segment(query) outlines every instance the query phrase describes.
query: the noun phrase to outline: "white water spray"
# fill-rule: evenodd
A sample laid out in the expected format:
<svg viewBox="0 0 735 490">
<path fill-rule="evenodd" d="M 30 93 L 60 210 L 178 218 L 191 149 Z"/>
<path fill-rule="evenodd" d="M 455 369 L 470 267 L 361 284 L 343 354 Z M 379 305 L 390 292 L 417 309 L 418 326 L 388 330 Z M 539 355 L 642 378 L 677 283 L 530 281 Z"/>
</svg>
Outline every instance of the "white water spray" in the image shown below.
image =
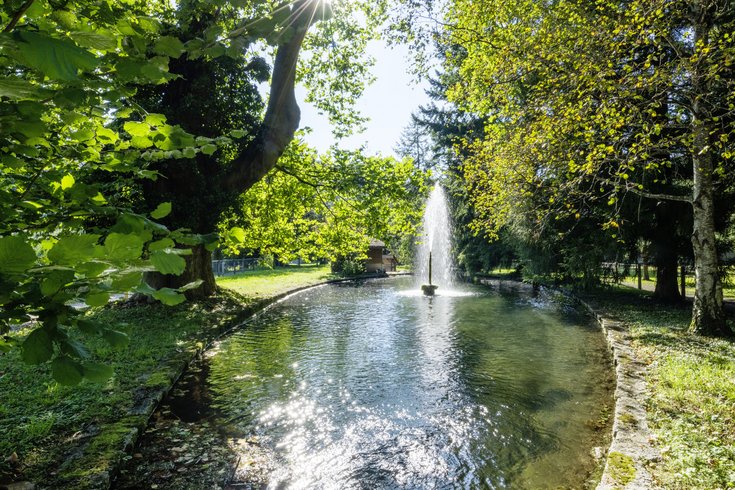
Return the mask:
<svg viewBox="0 0 735 490">
<path fill-rule="evenodd" d="M 442 187 L 438 183 L 432 191 L 427 201 L 423 222 L 423 236 L 418 250 L 416 267 L 419 285 L 429 284 L 429 256 L 431 253 L 432 265 L 432 272 L 431 283 L 440 286 L 440 291 L 452 289 L 454 281 L 454 265 L 452 257 L 452 227 L 447 198 Z"/>
</svg>

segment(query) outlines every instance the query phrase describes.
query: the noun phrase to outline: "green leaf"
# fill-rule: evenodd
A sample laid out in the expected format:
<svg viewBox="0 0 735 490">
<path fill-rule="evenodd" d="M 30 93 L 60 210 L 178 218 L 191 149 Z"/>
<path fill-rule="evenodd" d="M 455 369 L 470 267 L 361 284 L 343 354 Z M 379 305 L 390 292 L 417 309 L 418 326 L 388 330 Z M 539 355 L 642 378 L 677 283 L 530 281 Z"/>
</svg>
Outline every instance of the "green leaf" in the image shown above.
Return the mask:
<svg viewBox="0 0 735 490">
<path fill-rule="evenodd" d="M 107 292 L 101 291 L 103 292 L 95 292 L 88 294 L 85 298 L 85 303 L 91 307 L 99 307 L 104 306 L 108 303 L 111 295 Z"/>
<path fill-rule="evenodd" d="M 229 230 L 228 236 L 231 240 L 239 244 L 243 243 L 246 237 L 245 230 L 240 227 L 234 227 Z"/>
<path fill-rule="evenodd" d="M 104 249 L 107 260 L 120 261 L 128 261 L 140 258 L 144 244 L 144 240 L 141 236 L 133 234 L 128 234 L 112 233 L 105 239 Z"/>
<path fill-rule="evenodd" d="M 22 30 L 16 33 L 23 42 L 17 43 L 19 53 L 23 59 L 23 64 L 39 71 L 51 79 L 68 81 L 78 79 L 78 71 L 90 71 L 97 67 L 98 59 L 91 53 L 79 47 L 68 41 L 52 38 L 46 35 L 26 30 Z"/>
<path fill-rule="evenodd" d="M 80 331 L 85 334 L 90 335 L 94 334 L 98 334 L 103 331 L 103 327 L 99 324 L 95 322 L 88 320 L 83 319 L 79 319 L 76 323 Z"/>
<path fill-rule="evenodd" d="M 117 142 L 119 138 L 117 133 L 110 129 L 103 127 L 99 127 L 101 128 L 97 128 L 96 133 L 97 138 L 105 143 L 113 143 Z"/>
<path fill-rule="evenodd" d="M 176 245 L 173 240 L 169 238 L 165 238 L 151 243 L 148 247 L 149 251 L 154 252 L 154 251 L 163 250 L 167 248 L 172 248 Z"/>
<path fill-rule="evenodd" d="M 82 262 L 86 262 L 93 257 L 96 248 L 96 244 L 100 237 L 99 235 L 71 235 L 73 236 L 62 237 L 52 248 L 48 253 L 48 257 L 51 262 L 58 265 L 63 265 L 74 266 Z"/>
<path fill-rule="evenodd" d="M 43 295 L 49 297 L 57 293 L 60 289 L 74 281 L 75 275 L 74 270 L 53 270 L 41 281 L 40 288 Z"/>
<path fill-rule="evenodd" d="M 135 272 L 121 273 L 113 276 L 112 284 L 112 288 L 116 291 L 121 292 L 125 292 L 129 291 L 133 289 L 139 285 L 142 279 L 142 272 L 138 271 L 133 271 Z"/>
<path fill-rule="evenodd" d="M 211 155 L 215 153 L 218 147 L 212 144 L 207 144 L 201 147 L 201 149 L 202 153 L 206 155 Z"/>
<path fill-rule="evenodd" d="M 187 158 L 194 158 L 196 155 L 196 150 L 193 148 L 184 148 L 182 152 L 184 157 Z"/>
<path fill-rule="evenodd" d="M 73 357 L 85 359 L 90 356 L 89 352 L 84 345 L 77 341 L 72 339 L 67 338 L 60 343 L 60 348 L 63 353 Z"/>
<path fill-rule="evenodd" d="M 81 365 L 69 357 L 62 355 L 53 360 L 51 364 L 52 377 L 60 384 L 65 385 L 75 385 L 82 381 L 83 375 L 83 369 Z"/>
<path fill-rule="evenodd" d="M 183 44 L 179 39 L 171 36 L 163 36 L 157 40 L 154 46 L 154 51 L 158 54 L 165 55 L 174 58 L 179 58 L 185 49 Z"/>
<path fill-rule="evenodd" d="M 123 129 L 132 136 L 136 136 L 143 137 L 147 136 L 151 131 L 150 125 L 144 122 L 128 121 L 123 124 Z"/>
<path fill-rule="evenodd" d="M 203 282 L 204 281 L 200 279 L 186 284 L 186 285 L 182 286 L 178 288 L 178 291 L 181 292 L 198 288 Z"/>
<path fill-rule="evenodd" d="M 74 31 L 69 34 L 72 39 L 80 46 L 87 48 L 103 51 L 111 51 L 116 49 L 118 44 L 117 36 L 111 33 L 102 33 L 103 31 L 94 32 L 80 31 Z"/>
<path fill-rule="evenodd" d="M 77 272 L 83 275 L 88 278 L 96 277 L 103 273 L 109 267 L 106 263 L 94 261 L 91 261 L 80 264 L 75 268 Z"/>
<path fill-rule="evenodd" d="M 27 243 L 25 239 L 19 236 L 8 236 L 4 237 L 0 237 L 0 272 L 11 273 L 21 273 L 27 270 L 35 263 L 37 258 L 34 249 Z"/>
<path fill-rule="evenodd" d="M 73 176 L 69 174 L 68 174 L 61 178 L 61 190 L 65 190 L 69 189 L 74 186 L 75 182 L 76 182 Z"/>
<path fill-rule="evenodd" d="M 16 100 L 31 99 L 37 97 L 40 93 L 40 89 L 29 81 L 17 78 L 4 77 L 0 77 L 0 97 L 7 97 L 12 100 Z"/>
<path fill-rule="evenodd" d="M 160 219 L 164 218 L 169 215 L 172 209 L 172 205 L 171 202 L 164 202 L 159 204 L 155 210 L 151 212 L 151 217 L 154 219 Z"/>
<path fill-rule="evenodd" d="M 165 251 L 156 251 L 151 254 L 151 261 L 158 272 L 164 274 L 181 275 L 184 271 L 186 267 L 186 260 L 176 254 L 168 253 Z"/>
<path fill-rule="evenodd" d="M 102 333 L 102 337 L 106 340 L 111 347 L 115 349 L 121 349 L 126 347 L 129 343 L 129 338 L 127 334 L 115 330 L 107 329 Z"/>
<path fill-rule="evenodd" d="M 52 357 L 54 350 L 52 340 L 46 329 L 42 328 L 37 328 L 28 335 L 22 345 L 21 357 L 23 361 L 29 364 L 39 364 L 48 361 Z"/>
<path fill-rule="evenodd" d="M 151 293 L 153 297 L 162 303 L 169 306 L 174 306 L 183 303 L 185 300 L 185 296 L 179 293 L 175 290 L 170 288 L 162 288 Z"/>
<path fill-rule="evenodd" d="M 100 383 L 107 381 L 114 373 L 112 367 L 104 364 L 91 362 L 87 362 L 82 364 L 84 378 L 90 381 Z"/>
</svg>

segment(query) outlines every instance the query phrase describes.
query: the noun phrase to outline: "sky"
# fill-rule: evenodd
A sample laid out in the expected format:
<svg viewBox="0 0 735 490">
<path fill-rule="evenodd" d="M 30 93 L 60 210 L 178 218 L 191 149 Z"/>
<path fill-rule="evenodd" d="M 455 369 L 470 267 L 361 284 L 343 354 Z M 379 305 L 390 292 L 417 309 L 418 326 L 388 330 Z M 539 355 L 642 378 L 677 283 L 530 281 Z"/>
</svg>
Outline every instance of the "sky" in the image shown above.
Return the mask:
<svg viewBox="0 0 735 490">
<path fill-rule="evenodd" d="M 425 81 L 417 82 L 409 71 L 409 52 L 406 46 L 388 47 L 384 41 L 372 41 L 368 48 L 369 53 L 378 60 L 372 70 L 376 80 L 356 103 L 357 108 L 363 116 L 369 118 L 365 132 L 342 140 L 340 147 L 348 149 L 356 149 L 365 144 L 367 154 L 372 155 L 379 153 L 385 156 L 396 156 L 393 150 L 403 130 L 410 122 L 411 114 L 421 105 L 428 103 L 429 99 L 425 92 L 428 85 Z M 309 127 L 313 130 L 304 139 L 320 151 L 325 151 L 335 142 L 327 117 L 320 115 L 314 107 L 304 101 L 306 91 L 300 87 L 296 93 L 302 113 L 300 128 Z"/>
</svg>

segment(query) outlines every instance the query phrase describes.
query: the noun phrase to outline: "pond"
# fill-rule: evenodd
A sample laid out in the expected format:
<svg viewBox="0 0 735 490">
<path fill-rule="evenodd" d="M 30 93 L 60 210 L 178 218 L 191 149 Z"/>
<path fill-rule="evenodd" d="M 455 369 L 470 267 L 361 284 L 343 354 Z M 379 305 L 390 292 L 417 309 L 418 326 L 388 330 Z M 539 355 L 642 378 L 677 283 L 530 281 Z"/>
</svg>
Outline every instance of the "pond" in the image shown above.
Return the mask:
<svg viewBox="0 0 735 490">
<path fill-rule="evenodd" d="M 590 319 L 555 301 L 520 293 L 499 294 L 484 287 L 466 286 L 464 292 L 430 298 L 417 294 L 412 279 L 402 278 L 323 286 L 292 296 L 251 319 L 243 328 L 221 342 L 207 362 L 203 383 L 209 419 L 242 436 L 254 436 L 273 459 L 267 477 L 269 488 L 581 488 L 589 484 L 596 466 L 592 448 L 607 444 L 612 397 L 612 370 L 603 335 Z"/>
</svg>

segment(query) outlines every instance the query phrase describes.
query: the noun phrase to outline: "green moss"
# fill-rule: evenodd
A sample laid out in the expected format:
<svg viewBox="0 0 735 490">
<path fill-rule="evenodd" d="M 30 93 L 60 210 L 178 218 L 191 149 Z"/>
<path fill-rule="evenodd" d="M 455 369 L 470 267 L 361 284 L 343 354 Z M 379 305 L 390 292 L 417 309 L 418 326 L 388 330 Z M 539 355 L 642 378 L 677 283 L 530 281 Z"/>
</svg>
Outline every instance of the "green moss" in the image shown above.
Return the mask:
<svg viewBox="0 0 735 490">
<path fill-rule="evenodd" d="M 637 421 L 635 417 L 631 414 L 626 412 L 619 415 L 618 418 L 619 422 L 625 425 L 633 426 L 637 425 Z"/>
<path fill-rule="evenodd" d="M 636 472 L 634 461 L 631 457 L 619 452 L 611 452 L 608 456 L 608 465 L 609 475 L 618 483 L 624 486 L 634 480 Z"/>
<path fill-rule="evenodd" d="M 157 371 L 152 373 L 146 380 L 145 385 L 149 387 L 164 386 L 168 386 L 171 382 L 171 373 L 164 371 Z"/>
</svg>

